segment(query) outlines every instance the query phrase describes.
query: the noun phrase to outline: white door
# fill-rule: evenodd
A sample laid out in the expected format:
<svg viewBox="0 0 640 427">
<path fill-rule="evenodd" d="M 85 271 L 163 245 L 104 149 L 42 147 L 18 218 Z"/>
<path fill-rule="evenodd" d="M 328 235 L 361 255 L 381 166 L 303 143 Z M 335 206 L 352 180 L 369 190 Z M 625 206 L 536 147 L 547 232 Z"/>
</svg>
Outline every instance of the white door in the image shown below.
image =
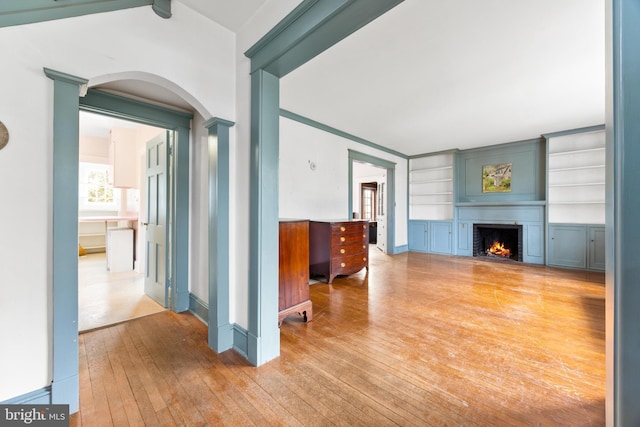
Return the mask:
<svg viewBox="0 0 640 427">
<path fill-rule="evenodd" d="M 165 307 L 167 306 L 168 285 L 167 280 L 167 221 L 169 186 L 167 167 L 169 152 L 169 130 L 147 142 L 146 147 L 146 226 L 146 244 L 145 293 Z"/>
<path fill-rule="evenodd" d="M 386 210 L 386 190 L 384 181 L 378 184 L 377 194 L 378 200 L 377 206 L 378 212 L 376 217 L 377 221 L 377 239 L 376 244 L 379 250 L 380 250 L 384 253 L 387 253 L 386 242 L 387 244 L 387 233 Z"/>
</svg>

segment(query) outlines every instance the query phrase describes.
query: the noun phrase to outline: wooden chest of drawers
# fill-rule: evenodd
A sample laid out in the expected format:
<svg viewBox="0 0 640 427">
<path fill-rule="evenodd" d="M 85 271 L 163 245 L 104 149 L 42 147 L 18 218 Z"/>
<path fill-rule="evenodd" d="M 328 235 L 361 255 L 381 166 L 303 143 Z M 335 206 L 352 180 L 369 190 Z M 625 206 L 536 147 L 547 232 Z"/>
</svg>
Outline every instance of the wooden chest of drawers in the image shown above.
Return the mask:
<svg viewBox="0 0 640 427">
<path fill-rule="evenodd" d="M 368 269 L 369 225 L 367 220 L 355 221 L 309 221 L 309 273 L 326 277 L 328 283 L 332 283 L 333 279 L 338 275 L 349 275 L 357 272 L 364 268 Z"/>
</svg>

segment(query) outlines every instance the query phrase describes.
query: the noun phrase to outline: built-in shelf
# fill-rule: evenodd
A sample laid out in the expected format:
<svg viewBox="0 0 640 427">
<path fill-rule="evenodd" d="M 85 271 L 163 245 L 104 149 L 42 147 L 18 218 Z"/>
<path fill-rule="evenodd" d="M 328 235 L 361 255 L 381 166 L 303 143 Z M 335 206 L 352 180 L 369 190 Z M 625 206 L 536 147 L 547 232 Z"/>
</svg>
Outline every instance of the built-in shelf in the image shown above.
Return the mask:
<svg viewBox="0 0 640 427">
<path fill-rule="evenodd" d="M 551 157 L 555 156 L 574 155 L 580 153 L 586 153 L 603 152 L 605 151 L 605 147 L 594 147 L 596 148 L 574 149 L 563 151 L 554 151 L 552 152 L 550 148 L 549 156 Z"/>
<path fill-rule="evenodd" d="M 547 142 L 548 154 L 547 197 L 548 203 L 548 222 L 553 223 L 604 223 L 605 185 L 605 134 L 604 130 L 592 132 L 564 135 L 550 138 Z"/>
<path fill-rule="evenodd" d="M 451 220 L 453 216 L 453 153 L 446 153 L 410 159 L 409 181 L 410 185 L 410 218 L 418 220 Z"/>
</svg>

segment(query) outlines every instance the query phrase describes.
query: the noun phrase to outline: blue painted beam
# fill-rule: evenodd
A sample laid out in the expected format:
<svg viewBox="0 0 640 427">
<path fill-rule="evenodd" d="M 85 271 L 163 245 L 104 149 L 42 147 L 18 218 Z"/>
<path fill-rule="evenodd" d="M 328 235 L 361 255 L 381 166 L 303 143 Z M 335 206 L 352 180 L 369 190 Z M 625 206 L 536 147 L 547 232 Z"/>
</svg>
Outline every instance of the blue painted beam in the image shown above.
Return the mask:
<svg viewBox="0 0 640 427">
<path fill-rule="evenodd" d="M 362 27 L 380 16 L 404 0 L 305 0 L 299 6 L 245 53 L 247 57 L 251 58 L 251 73 L 262 69 L 277 77 L 281 78 Z"/>
<path fill-rule="evenodd" d="M 154 12 L 164 18 L 169 18 L 171 14 L 170 0 L 67 0 L 63 1 L 43 0 L 5 0 L 0 3 L 0 27 L 5 27 L 66 18 L 144 6 L 152 5 Z"/>
</svg>

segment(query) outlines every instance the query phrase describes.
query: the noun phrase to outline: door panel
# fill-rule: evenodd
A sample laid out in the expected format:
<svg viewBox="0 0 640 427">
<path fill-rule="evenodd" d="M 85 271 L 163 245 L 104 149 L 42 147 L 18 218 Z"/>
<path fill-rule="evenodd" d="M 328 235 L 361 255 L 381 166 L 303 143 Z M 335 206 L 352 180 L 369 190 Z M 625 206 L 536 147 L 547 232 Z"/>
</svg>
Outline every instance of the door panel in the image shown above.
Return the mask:
<svg viewBox="0 0 640 427">
<path fill-rule="evenodd" d="M 168 286 L 166 273 L 168 264 L 166 255 L 167 235 L 168 178 L 167 169 L 167 161 L 169 149 L 169 133 L 168 131 L 147 142 L 146 149 L 147 212 L 146 251 L 145 293 L 159 303 L 166 307 Z"/>
</svg>

